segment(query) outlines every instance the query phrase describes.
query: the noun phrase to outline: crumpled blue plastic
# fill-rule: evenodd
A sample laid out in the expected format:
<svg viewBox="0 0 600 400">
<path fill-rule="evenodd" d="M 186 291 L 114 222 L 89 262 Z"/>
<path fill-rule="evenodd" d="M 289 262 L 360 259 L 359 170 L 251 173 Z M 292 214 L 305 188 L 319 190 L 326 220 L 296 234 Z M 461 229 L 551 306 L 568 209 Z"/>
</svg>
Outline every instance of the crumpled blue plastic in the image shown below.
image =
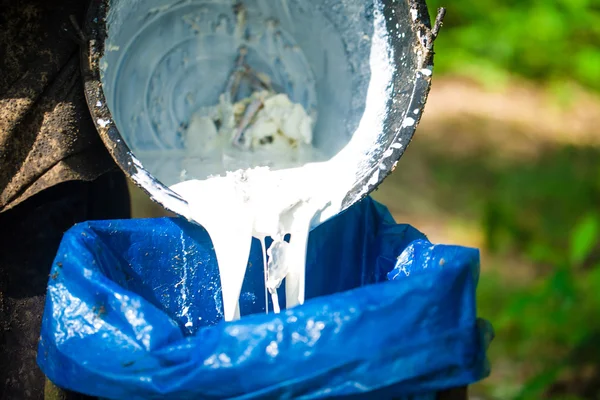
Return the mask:
<svg viewBox="0 0 600 400">
<path fill-rule="evenodd" d="M 258 240 L 254 242 L 240 302 L 243 318 L 235 322 L 223 323 L 219 275 L 211 241 L 204 228 L 177 218 L 89 222 L 77 225 L 65 234 L 50 275 L 37 362 L 45 373 L 57 386 L 98 397 L 116 399 L 328 398 L 332 397 L 434 399 L 437 391 L 474 383 L 490 374 L 485 351 L 494 334 L 489 323 L 477 318 L 475 296 L 479 270 L 479 253 L 476 249 L 431 244 L 423 234 L 408 225 L 396 224 L 385 207 L 368 198 L 311 231 L 307 252 L 306 304 L 275 314 L 265 314 L 262 254 Z"/>
</svg>

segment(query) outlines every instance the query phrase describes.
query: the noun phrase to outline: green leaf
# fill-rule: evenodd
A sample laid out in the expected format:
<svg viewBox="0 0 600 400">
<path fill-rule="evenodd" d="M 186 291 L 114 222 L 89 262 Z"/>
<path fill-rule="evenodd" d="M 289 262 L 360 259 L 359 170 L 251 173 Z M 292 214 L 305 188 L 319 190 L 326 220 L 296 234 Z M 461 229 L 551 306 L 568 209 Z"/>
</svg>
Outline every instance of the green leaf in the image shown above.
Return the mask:
<svg viewBox="0 0 600 400">
<path fill-rule="evenodd" d="M 600 231 L 600 223 L 597 215 L 593 214 L 587 214 L 576 226 L 571 236 L 570 257 L 571 262 L 575 265 L 581 265 L 590 254 L 598 242 Z"/>
</svg>

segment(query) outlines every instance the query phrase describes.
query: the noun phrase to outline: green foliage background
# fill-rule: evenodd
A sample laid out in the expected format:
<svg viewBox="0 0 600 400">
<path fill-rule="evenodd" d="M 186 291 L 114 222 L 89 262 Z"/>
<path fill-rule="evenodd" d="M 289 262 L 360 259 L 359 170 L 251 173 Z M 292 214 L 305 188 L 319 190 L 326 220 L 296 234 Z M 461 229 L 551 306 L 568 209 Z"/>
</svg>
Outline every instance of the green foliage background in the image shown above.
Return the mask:
<svg viewBox="0 0 600 400">
<path fill-rule="evenodd" d="M 479 306 L 481 315 L 491 320 L 498 333 L 491 350 L 492 367 L 497 368 L 500 362 L 511 362 L 519 372 L 503 380 L 482 384 L 488 397 L 500 399 L 581 398 L 600 398 L 600 238 L 600 154 L 597 148 L 582 149 L 566 148 L 557 151 L 540 164 L 520 167 L 518 171 L 483 170 L 475 165 L 436 166 L 436 159 L 430 161 L 440 187 L 447 187 L 449 195 L 457 185 L 474 188 L 478 182 L 487 181 L 486 190 L 461 199 L 481 211 L 481 224 L 489 251 L 501 255 L 516 255 L 535 267 L 536 277 L 532 283 L 522 284 L 492 274 L 483 275 L 479 291 Z M 436 42 L 436 76 L 448 74 L 469 76 L 489 85 L 502 84 L 509 77 L 519 77 L 560 91 L 575 83 L 591 91 L 600 91 L 600 0 L 427 0 L 431 14 L 442 5 L 448 10 L 443 30 Z M 559 379 L 576 381 L 574 377 L 584 367 L 596 374 L 597 387 L 584 397 L 566 396 L 552 397 L 552 387 Z"/>
<path fill-rule="evenodd" d="M 436 60 L 436 71 L 442 73 L 448 72 L 472 75 L 481 75 L 484 80 L 502 80 L 508 71 L 533 80 L 561 84 L 567 79 L 600 91 L 600 53 L 598 49 L 600 42 L 600 1 L 595 0 L 428 0 L 432 16 L 438 7 L 445 6 L 448 10 L 443 33 L 435 44 L 444 56 Z"/>
</svg>

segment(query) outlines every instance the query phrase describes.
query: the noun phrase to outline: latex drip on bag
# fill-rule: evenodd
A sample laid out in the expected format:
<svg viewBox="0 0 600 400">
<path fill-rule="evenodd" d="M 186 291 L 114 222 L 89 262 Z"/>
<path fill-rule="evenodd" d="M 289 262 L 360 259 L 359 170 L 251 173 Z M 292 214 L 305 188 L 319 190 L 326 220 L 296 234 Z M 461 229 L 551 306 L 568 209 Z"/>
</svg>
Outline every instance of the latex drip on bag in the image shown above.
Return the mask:
<svg viewBox="0 0 600 400">
<path fill-rule="evenodd" d="M 490 324 L 477 318 L 475 300 L 479 269 L 479 253 L 475 249 L 431 244 L 425 236 L 410 226 L 396 224 L 386 208 L 368 198 L 310 232 L 306 264 L 306 303 L 278 314 L 265 314 L 265 294 L 261 243 L 254 239 L 240 299 L 241 320 L 224 323 L 218 268 L 210 239 L 203 228 L 177 218 L 82 223 L 65 234 L 51 273 L 38 357 L 42 370 L 57 385 L 80 393 L 114 399 L 180 398 L 185 399 L 285 397 L 310 399 L 337 396 L 375 396 L 383 398 L 417 395 L 433 399 L 437 391 L 474 383 L 490 374 L 485 351 L 493 335 Z M 285 299 L 285 286 L 279 288 L 279 299 Z"/>
</svg>

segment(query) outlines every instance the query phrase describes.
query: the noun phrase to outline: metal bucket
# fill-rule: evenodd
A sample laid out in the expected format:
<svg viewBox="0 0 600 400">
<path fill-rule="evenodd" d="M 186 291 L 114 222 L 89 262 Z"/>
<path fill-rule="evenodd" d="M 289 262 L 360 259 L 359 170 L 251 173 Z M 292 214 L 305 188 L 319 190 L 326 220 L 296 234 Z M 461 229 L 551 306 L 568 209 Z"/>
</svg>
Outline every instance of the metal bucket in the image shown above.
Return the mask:
<svg viewBox="0 0 600 400">
<path fill-rule="evenodd" d="M 375 189 L 393 170 L 412 138 L 423 111 L 430 86 L 433 63 L 433 41 L 437 32 L 432 32 L 425 0 L 244 0 L 94 0 L 91 6 L 83 29 L 88 44 L 82 47 L 82 66 L 87 102 L 100 136 L 117 163 L 134 182 L 169 211 L 188 217 L 186 202 L 168 188 L 186 173 L 185 163 L 202 161 L 184 158 L 185 144 L 178 135 L 197 107 L 215 104 L 233 66 L 241 42 L 248 47 L 248 60 L 252 67 L 269 76 L 294 102 L 301 103 L 308 112 L 315 116 L 314 146 L 329 158 L 341 151 L 350 152 L 354 161 L 347 167 L 355 177 L 353 186 L 349 187 L 341 208 L 346 209 Z M 240 10 L 244 7 L 243 31 L 239 30 Z M 192 175 L 184 178 L 206 178 Z"/>
</svg>

